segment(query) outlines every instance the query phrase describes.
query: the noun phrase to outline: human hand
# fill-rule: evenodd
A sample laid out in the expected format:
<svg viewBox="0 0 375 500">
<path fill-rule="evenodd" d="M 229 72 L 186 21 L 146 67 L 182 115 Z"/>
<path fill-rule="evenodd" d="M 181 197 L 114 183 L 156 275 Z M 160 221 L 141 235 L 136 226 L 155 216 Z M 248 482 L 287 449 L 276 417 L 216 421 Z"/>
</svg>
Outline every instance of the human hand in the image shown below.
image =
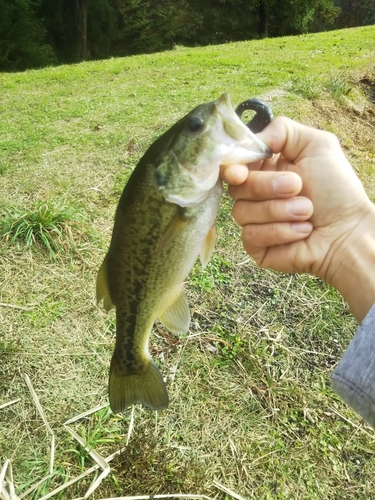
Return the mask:
<svg viewBox="0 0 375 500">
<path fill-rule="evenodd" d="M 243 240 L 244 248 L 260 267 L 265 267 L 288 273 L 304 272 L 317 275 L 338 289 L 350 303 L 359 279 L 368 277 L 369 272 L 375 273 L 375 210 L 359 180 L 345 156 L 336 137 L 329 133 L 304 126 L 289 119 L 280 117 L 275 119 L 259 136 L 275 153 L 272 159 L 245 166 L 222 167 L 222 178 L 230 184 L 229 192 L 235 201 L 232 215 L 243 228 Z M 359 319 L 364 314 L 367 303 L 357 311 L 359 304 L 352 304 L 352 310 Z M 373 290 L 368 290 L 369 309 L 375 300 L 375 282 Z M 368 263 L 364 251 L 365 246 L 372 248 L 374 254 Z M 371 267 L 366 269 L 366 277 L 360 273 L 365 271 L 365 260 Z"/>
</svg>

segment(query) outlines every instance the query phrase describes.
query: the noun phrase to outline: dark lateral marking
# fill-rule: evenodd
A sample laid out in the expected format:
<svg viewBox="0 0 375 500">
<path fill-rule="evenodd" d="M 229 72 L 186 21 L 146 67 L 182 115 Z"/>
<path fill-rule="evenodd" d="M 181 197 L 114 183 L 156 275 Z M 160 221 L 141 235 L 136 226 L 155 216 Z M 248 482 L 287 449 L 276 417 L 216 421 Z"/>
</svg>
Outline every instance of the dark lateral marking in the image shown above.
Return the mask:
<svg viewBox="0 0 375 500">
<path fill-rule="evenodd" d="M 247 123 L 247 127 L 254 133 L 259 133 L 271 122 L 274 117 L 271 109 L 266 103 L 261 100 L 256 98 L 246 100 L 238 105 L 235 111 L 237 115 L 241 118 L 244 111 L 248 110 L 255 111 L 255 116 Z"/>
<path fill-rule="evenodd" d="M 118 363 L 127 375 L 137 373 L 139 369 L 137 361 L 137 356 L 134 351 L 136 340 L 136 329 L 138 312 L 142 294 L 143 284 L 140 280 L 135 279 L 133 289 L 134 298 L 128 303 L 128 310 L 116 307 L 116 345 L 114 354 Z"/>
</svg>

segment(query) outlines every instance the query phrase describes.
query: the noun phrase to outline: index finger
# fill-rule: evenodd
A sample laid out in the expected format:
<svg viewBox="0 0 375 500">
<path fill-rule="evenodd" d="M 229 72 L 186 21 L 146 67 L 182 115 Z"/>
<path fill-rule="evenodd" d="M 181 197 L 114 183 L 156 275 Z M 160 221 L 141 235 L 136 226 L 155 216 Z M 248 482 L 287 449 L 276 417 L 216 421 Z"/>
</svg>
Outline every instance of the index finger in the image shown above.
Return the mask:
<svg viewBox="0 0 375 500">
<path fill-rule="evenodd" d="M 248 171 L 247 179 L 239 186 L 231 186 L 229 189 L 229 194 L 235 201 L 240 200 L 250 200 L 254 201 L 267 200 L 286 198 L 290 198 L 299 194 L 302 188 L 302 181 L 299 175 L 293 172 L 252 171 Z"/>
<path fill-rule="evenodd" d="M 244 164 L 238 164 L 234 165 L 221 165 L 220 170 L 220 176 L 223 181 L 230 185 L 239 185 L 245 182 L 247 178 L 248 174 L 248 167 Z"/>
</svg>

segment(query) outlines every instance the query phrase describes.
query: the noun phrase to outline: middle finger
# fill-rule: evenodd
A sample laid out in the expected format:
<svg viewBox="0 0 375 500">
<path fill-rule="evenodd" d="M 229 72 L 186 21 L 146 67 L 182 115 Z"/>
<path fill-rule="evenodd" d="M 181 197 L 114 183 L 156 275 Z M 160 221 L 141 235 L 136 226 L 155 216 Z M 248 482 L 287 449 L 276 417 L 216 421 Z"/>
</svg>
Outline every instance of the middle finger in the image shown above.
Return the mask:
<svg viewBox="0 0 375 500">
<path fill-rule="evenodd" d="M 299 193 L 302 187 L 302 181 L 298 174 L 291 172 L 259 171 L 249 171 L 246 181 L 242 184 L 238 186 L 229 186 L 229 193 L 235 201 L 241 199 L 256 201 L 279 198 L 287 198 L 295 196 Z"/>
<path fill-rule="evenodd" d="M 313 213 L 313 205 L 310 199 L 303 197 L 293 197 L 295 198 L 284 200 L 277 200 L 277 199 L 262 201 L 261 202 L 240 200 L 235 202 L 232 212 L 233 217 L 240 226 L 244 226 L 250 224 L 263 224 L 277 222 L 283 222 L 304 221 L 310 218 Z"/>
</svg>

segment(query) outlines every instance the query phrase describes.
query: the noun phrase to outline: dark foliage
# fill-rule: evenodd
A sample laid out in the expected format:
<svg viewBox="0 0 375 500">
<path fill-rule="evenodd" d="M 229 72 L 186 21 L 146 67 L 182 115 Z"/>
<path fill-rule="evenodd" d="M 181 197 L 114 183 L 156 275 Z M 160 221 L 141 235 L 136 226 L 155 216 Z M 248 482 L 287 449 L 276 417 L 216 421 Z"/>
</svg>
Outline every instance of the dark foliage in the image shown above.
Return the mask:
<svg viewBox="0 0 375 500">
<path fill-rule="evenodd" d="M 370 25 L 375 23 L 375 4 L 374 0 L 335 0 L 336 5 L 340 8 L 341 12 L 337 22 L 339 27 L 351 27 L 365 25 Z"/>
<path fill-rule="evenodd" d="M 46 42 L 47 31 L 43 20 L 40 16 L 39 10 L 42 0 L 0 0 L 0 69 L 13 70 L 21 70 L 28 67 L 35 67 L 48 64 L 56 63 L 57 59 L 51 45 Z"/>
<path fill-rule="evenodd" d="M 375 4 L 373 0 L 0 0 L 0 70 L 13 71 L 59 63 L 78 62 L 84 60 L 153 52 L 169 49 L 175 44 L 192 45 L 202 45 L 257 38 L 268 36 L 272 37 L 318 31 L 334 28 L 375 23 Z"/>
</svg>

